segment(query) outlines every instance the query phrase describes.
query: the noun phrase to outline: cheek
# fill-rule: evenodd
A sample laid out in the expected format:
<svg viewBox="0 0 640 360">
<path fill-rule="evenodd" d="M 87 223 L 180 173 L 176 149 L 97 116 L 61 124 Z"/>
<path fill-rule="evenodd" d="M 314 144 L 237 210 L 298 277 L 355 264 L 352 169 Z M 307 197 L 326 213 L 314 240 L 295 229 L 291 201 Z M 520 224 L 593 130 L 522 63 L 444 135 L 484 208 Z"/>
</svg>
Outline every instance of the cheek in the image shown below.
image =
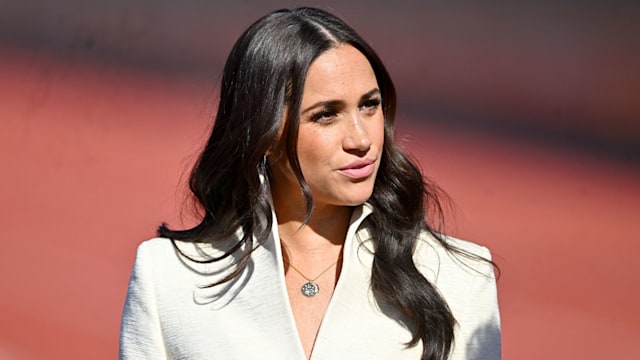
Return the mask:
<svg viewBox="0 0 640 360">
<path fill-rule="evenodd" d="M 314 136 L 299 137 L 298 148 L 298 157 L 303 173 L 306 172 L 313 171 L 313 168 L 323 161 L 327 156 L 329 146 L 326 138 L 322 136 L 324 134 L 318 134 Z"/>
<path fill-rule="evenodd" d="M 376 143 L 379 147 L 381 152 L 381 149 L 384 143 L 384 139 L 385 131 L 384 133 L 385 123 L 384 118 L 381 114 L 380 116 L 376 121 L 370 133 L 372 137 L 372 141 Z"/>
<path fill-rule="evenodd" d="M 330 129 L 317 129 L 300 132 L 298 138 L 298 155 L 301 162 L 303 157 L 307 159 L 314 159 L 319 160 L 327 158 L 336 152 L 340 143 L 338 128 L 334 128 Z"/>
</svg>

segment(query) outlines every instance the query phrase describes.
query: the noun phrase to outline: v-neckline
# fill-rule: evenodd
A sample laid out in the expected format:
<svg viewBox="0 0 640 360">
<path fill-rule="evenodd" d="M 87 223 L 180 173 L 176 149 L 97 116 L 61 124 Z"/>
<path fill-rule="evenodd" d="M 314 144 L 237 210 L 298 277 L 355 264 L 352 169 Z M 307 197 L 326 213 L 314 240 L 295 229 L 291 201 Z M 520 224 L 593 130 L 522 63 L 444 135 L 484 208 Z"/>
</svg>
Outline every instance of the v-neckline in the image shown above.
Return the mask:
<svg viewBox="0 0 640 360">
<path fill-rule="evenodd" d="M 275 212 L 272 213 L 274 221 L 272 232 L 272 240 L 274 243 L 278 276 L 278 284 L 285 303 L 287 321 L 296 336 L 296 346 L 298 350 L 298 358 L 306 360 L 313 360 L 318 344 L 317 342 L 327 325 L 327 319 L 331 320 L 330 313 L 331 313 L 337 298 L 339 298 L 343 288 L 342 284 L 349 271 L 350 263 L 349 259 L 352 255 L 353 241 L 360 225 L 371 212 L 370 205 L 364 204 L 354 208 L 346 235 L 344 244 L 342 250 L 342 258 L 341 271 L 328 304 L 320 322 L 309 357 L 307 358 L 299 331 L 297 327 L 293 310 L 287 289 L 282 250 L 282 245 L 279 240 L 279 234 Z"/>
</svg>

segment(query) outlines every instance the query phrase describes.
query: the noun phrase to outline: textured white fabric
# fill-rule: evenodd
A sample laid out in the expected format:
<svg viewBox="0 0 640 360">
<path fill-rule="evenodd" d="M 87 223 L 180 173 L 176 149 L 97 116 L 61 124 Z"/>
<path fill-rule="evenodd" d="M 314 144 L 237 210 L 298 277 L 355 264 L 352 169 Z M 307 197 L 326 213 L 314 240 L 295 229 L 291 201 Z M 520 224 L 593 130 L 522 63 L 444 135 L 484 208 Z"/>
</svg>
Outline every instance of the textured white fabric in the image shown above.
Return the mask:
<svg viewBox="0 0 640 360">
<path fill-rule="evenodd" d="M 252 359 L 305 360 L 305 355 L 297 332 L 286 289 L 279 238 L 275 225 L 269 241 L 252 252 L 250 264 L 241 275 L 228 283 L 214 287 L 203 288 L 229 273 L 234 257 L 209 264 L 197 264 L 178 254 L 168 239 L 158 238 L 144 242 L 139 246 L 123 313 L 120 343 L 120 359 L 182 359 L 187 360 Z M 411 339 L 410 331 L 393 319 L 398 313 L 394 309 L 378 305 L 374 300 L 369 287 L 372 258 L 367 230 L 358 227 L 371 210 L 367 206 L 356 208 L 345 242 L 342 271 L 319 331 L 311 356 L 312 360 L 361 359 L 416 360 L 420 358 L 421 344 L 408 349 L 403 345 Z M 436 241 L 424 234 L 416 250 L 414 258 L 419 269 L 446 299 L 458 323 L 452 359 L 467 359 L 488 360 L 501 359 L 500 328 L 495 278 L 490 264 L 454 257 L 446 252 Z M 210 245 L 177 243 L 183 252 L 194 258 L 218 255 L 231 244 Z M 489 258 L 490 254 L 486 248 L 467 242 L 450 238 L 453 244 L 470 252 Z"/>
</svg>

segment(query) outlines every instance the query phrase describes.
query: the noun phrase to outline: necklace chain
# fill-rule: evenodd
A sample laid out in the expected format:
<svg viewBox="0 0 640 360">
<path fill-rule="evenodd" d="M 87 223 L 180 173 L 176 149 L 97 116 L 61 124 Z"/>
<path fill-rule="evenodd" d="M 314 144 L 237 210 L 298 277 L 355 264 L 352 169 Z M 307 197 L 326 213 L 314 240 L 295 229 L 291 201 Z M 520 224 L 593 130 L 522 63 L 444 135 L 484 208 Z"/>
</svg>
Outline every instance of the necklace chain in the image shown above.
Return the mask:
<svg viewBox="0 0 640 360">
<path fill-rule="evenodd" d="M 306 297 L 312 297 L 318 294 L 320 290 L 319 285 L 314 281 L 319 278 L 332 268 L 339 261 L 335 261 L 329 266 L 313 278 L 310 278 L 305 275 L 292 264 L 289 261 L 288 265 L 302 277 L 308 281 L 300 287 L 301 293 Z"/>
<path fill-rule="evenodd" d="M 309 282 L 313 282 L 317 279 L 323 275 L 330 269 L 335 265 L 337 264 L 337 261 L 333 263 L 314 278 L 310 278 L 306 276 L 292 264 L 290 262 L 288 265 L 304 278 Z"/>
</svg>

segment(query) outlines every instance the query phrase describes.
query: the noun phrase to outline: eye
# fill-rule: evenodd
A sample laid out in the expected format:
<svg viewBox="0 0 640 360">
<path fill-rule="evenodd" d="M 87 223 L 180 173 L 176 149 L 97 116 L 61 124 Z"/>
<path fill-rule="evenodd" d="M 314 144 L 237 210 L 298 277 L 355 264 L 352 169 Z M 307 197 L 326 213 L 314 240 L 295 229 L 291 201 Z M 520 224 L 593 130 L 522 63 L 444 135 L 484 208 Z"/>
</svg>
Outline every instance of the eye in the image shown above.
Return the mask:
<svg viewBox="0 0 640 360">
<path fill-rule="evenodd" d="M 360 105 L 360 109 L 370 114 L 374 114 L 380 105 L 381 103 L 381 99 L 377 97 L 375 97 L 367 100 Z"/>
<path fill-rule="evenodd" d="M 311 120 L 314 122 L 323 123 L 329 123 L 333 121 L 336 117 L 338 113 L 337 112 L 336 110 L 332 109 L 324 109 L 315 113 L 311 116 Z"/>
</svg>

